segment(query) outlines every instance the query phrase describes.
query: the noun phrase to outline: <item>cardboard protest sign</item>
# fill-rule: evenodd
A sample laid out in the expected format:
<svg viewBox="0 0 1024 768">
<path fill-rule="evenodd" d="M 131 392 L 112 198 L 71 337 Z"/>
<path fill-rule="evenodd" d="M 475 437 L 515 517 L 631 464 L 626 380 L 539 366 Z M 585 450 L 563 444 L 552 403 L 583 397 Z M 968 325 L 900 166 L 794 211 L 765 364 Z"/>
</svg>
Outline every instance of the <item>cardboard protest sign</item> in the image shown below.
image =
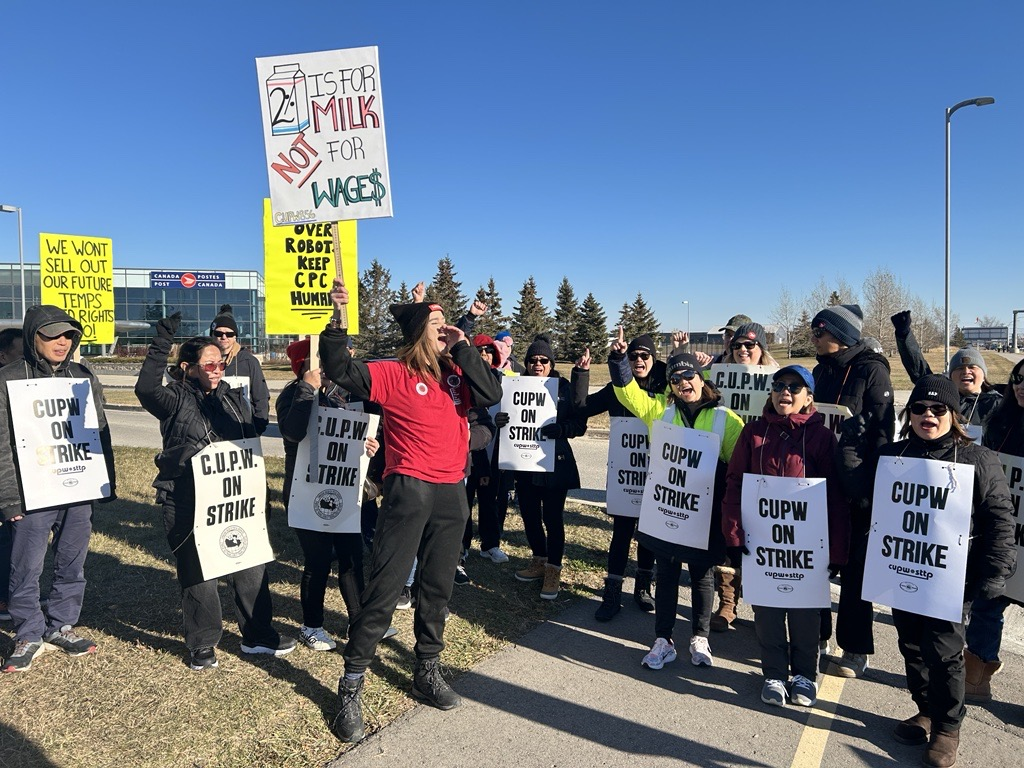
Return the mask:
<svg viewBox="0 0 1024 768">
<path fill-rule="evenodd" d="M 750 554 L 743 557 L 743 596 L 751 605 L 786 608 L 828 608 L 831 604 L 828 570 L 829 550 L 826 480 L 744 474 L 741 498 L 742 526 Z"/>
<path fill-rule="evenodd" d="M 362 490 L 369 462 L 365 450 L 365 438 L 376 435 L 379 416 L 342 408 L 319 407 L 312 409 L 306 436 L 298 445 L 289 498 L 287 502 L 289 527 L 335 533 L 360 533 Z M 309 461 L 314 453 L 317 460 Z M 310 440 L 315 432 L 316 440 Z"/>
<path fill-rule="evenodd" d="M 14 380 L 7 383 L 9 403 L 25 509 L 29 511 L 56 506 L 65 506 L 103 498 L 110 496 L 110 481 L 100 439 L 98 416 L 90 379 L 61 378 Z"/>
<path fill-rule="evenodd" d="M 823 415 L 826 426 L 838 437 L 840 433 L 840 429 L 842 424 L 845 419 L 851 417 L 852 413 L 847 406 L 829 403 L 821 403 L 815 402 L 815 409 Z"/>
<path fill-rule="evenodd" d="M 914 613 L 960 623 L 962 616 L 973 492 L 974 467 L 970 465 L 914 458 L 880 457 L 875 477 L 872 514 L 861 599 Z"/>
<path fill-rule="evenodd" d="M 377 47 L 365 47 L 257 58 L 256 62 L 274 226 L 279 226 L 392 216 L 391 187 L 386 148 L 381 82 Z"/>
<path fill-rule="evenodd" d="M 648 428 L 642 420 L 634 417 L 611 417 L 606 486 L 606 508 L 609 515 L 639 518 L 648 468 L 650 443 Z"/>
<path fill-rule="evenodd" d="M 652 427 L 649 472 L 643 496 L 638 530 L 665 541 L 701 549 L 708 547 L 715 476 L 722 439 L 715 433 L 692 429 L 660 420 L 653 423 Z"/>
<path fill-rule="evenodd" d="M 544 438 L 540 433 L 540 427 L 555 422 L 557 417 L 558 379 L 550 377 L 530 376 L 503 377 L 500 410 L 509 414 L 509 424 L 498 431 L 499 457 L 498 469 L 533 472 L 554 472 L 556 441 Z"/>
<path fill-rule="evenodd" d="M 1008 579 L 1006 585 L 1006 595 L 1012 599 L 1024 602 L 1024 525 L 1021 521 L 1020 515 L 1021 509 L 1021 500 L 1024 495 L 1024 457 L 1014 456 L 999 452 L 999 457 L 1004 469 L 1007 479 L 1013 508 L 1014 524 L 1014 540 L 1017 552 L 1017 558 L 1014 571 Z"/>
<path fill-rule="evenodd" d="M 41 303 L 54 305 L 61 308 L 83 325 L 82 344 L 112 344 L 114 340 L 114 310 L 112 240 L 107 238 L 40 233 L 40 257 Z"/>
<path fill-rule="evenodd" d="M 265 198 L 263 219 L 267 334 L 296 335 L 319 334 L 332 315 L 333 307 L 329 293 L 337 272 L 337 257 L 334 247 L 334 228 L 338 229 L 342 274 L 349 293 L 348 332 L 353 335 L 359 332 L 358 318 L 359 300 L 358 294 L 357 221 L 298 224 L 274 227 L 270 200 Z"/>
<path fill-rule="evenodd" d="M 731 409 L 746 422 L 751 421 L 761 416 L 768 397 L 771 391 L 772 377 L 779 366 L 726 364 L 716 364 L 711 367 L 711 380 L 722 394 L 721 404 Z"/>
<path fill-rule="evenodd" d="M 216 442 L 207 446 L 192 458 L 196 504 L 194 530 L 195 543 L 204 580 L 209 580 L 272 561 L 274 557 L 269 541 L 266 523 L 266 474 L 259 437 L 241 440 Z"/>
</svg>

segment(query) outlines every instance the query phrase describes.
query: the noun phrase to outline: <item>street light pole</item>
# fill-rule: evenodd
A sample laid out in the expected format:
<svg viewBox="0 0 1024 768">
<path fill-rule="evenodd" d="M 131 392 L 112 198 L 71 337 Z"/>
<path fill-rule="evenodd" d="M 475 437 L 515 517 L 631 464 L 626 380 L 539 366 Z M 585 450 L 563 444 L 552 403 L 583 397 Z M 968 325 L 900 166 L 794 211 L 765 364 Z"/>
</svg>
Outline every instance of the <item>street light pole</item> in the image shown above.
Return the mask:
<svg viewBox="0 0 1024 768">
<path fill-rule="evenodd" d="M 23 244 L 22 213 L 21 207 L 10 205 L 0 205 L 0 212 L 17 213 L 18 221 L 19 257 L 21 292 L 21 301 L 22 317 L 24 317 L 26 310 L 25 278 Z"/>
<path fill-rule="evenodd" d="M 689 340 L 690 330 L 690 306 L 688 300 L 683 300 L 682 303 L 686 305 L 687 311 L 687 337 Z"/>
<path fill-rule="evenodd" d="M 944 322 L 945 327 L 944 340 L 944 370 L 948 371 L 950 339 L 950 127 L 952 114 L 961 108 L 967 106 L 984 106 L 994 104 L 996 99 L 990 97 L 980 97 L 960 102 L 953 106 L 946 109 L 945 118 L 945 289 Z"/>
</svg>

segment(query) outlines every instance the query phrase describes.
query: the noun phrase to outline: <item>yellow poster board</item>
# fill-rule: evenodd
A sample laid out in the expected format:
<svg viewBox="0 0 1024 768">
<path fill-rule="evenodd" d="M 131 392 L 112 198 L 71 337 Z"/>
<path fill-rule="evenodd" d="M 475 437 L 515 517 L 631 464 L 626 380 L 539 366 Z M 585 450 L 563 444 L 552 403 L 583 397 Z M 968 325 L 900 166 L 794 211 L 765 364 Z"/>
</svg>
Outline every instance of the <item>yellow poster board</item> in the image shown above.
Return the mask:
<svg viewBox="0 0 1024 768">
<path fill-rule="evenodd" d="M 333 227 L 337 226 L 342 255 L 343 278 L 350 296 L 348 310 L 349 334 L 358 334 L 358 278 L 356 221 L 313 223 L 277 227 L 273 225 L 270 200 L 265 198 L 263 215 L 265 255 L 266 325 L 267 335 L 309 335 L 321 333 L 333 314 L 333 308 L 329 295 L 336 271 L 333 237 Z"/>
<path fill-rule="evenodd" d="M 112 254 L 112 240 L 108 238 L 40 233 L 40 259 L 41 303 L 60 307 L 82 324 L 84 332 L 81 344 L 112 344 L 114 340 L 114 304 Z"/>
</svg>

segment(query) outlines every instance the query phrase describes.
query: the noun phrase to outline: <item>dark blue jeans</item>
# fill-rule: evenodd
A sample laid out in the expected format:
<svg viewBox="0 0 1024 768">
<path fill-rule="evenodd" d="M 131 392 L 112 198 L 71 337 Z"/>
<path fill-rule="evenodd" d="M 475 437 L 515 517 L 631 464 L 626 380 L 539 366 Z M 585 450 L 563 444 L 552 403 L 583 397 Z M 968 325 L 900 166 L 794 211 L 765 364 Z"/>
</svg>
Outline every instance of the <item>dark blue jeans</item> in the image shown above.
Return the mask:
<svg viewBox="0 0 1024 768">
<path fill-rule="evenodd" d="M 1003 596 L 993 599 L 976 599 L 972 604 L 970 617 L 966 632 L 966 643 L 970 651 L 986 662 L 999 661 L 1005 609 L 1009 604 L 1009 600 Z"/>
</svg>

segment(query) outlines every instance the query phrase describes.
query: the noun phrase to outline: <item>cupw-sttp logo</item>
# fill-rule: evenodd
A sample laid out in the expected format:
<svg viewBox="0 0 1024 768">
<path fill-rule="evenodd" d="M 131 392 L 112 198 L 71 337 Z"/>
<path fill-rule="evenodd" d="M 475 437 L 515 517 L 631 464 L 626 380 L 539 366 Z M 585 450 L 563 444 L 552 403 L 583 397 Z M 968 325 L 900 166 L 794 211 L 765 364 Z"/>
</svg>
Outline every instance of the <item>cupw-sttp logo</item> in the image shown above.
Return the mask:
<svg viewBox="0 0 1024 768">
<path fill-rule="evenodd" d="M 317 495 L 314 500 L 313 510 L 318 517 L 325 520 L 332 520 L 336 518 L 341 514 L 343 507 L 343 499 L 339 493 L 332 489 L 326 489 Z"/>
<path fill-rule="evenodd" d="M 222 531 L 219 540 L 220 549 L 225 556 L 237 559 L 243 555 L 247 549 L 248 545 L 248 538 L 244 529 L 238 526 L 229 526 Z"/>
</svg>

